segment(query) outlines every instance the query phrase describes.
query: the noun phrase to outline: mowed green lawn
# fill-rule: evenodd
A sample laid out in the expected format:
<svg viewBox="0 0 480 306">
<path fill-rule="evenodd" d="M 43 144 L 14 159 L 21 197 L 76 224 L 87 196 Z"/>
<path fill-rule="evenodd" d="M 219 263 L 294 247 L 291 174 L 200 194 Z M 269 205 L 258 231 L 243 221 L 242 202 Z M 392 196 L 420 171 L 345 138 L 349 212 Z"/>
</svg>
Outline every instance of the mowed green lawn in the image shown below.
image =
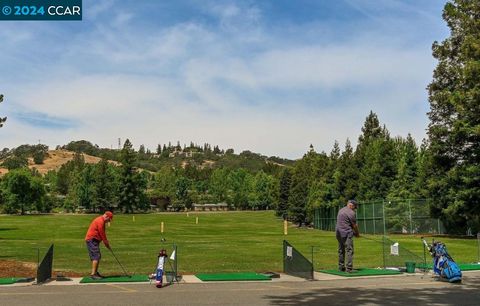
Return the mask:
<svg viewBox="0 0 480 306">
<path fill-rule="evenodd" d="M 325 268 L 335 268 L 337 260 L 335 233 L 297 227 L 289 223 L 288 236 L 283 235 L 283 221 L 275 216 L 272 211 L 256 212 L 188 213 L 143 214 L 135 215 L 135 222 L 132 215 L 116 215 L 110 227 L 107 227 L 107 234 L 116 255 L 129 273 L 144 274 L 154 272 L 158 251 L 165 247 L 170 254 L 173 242 L 177 244 L 178 250 L 179 269 L 181 273 L 252 271 L 282 271 L 282 241 L 286 239 L 309 259 L 313 257 L 316 269 Z M 50 243 L 55 243 L 54 270 L 69 271 L 88 274 L 90 267 L 90 263 L 84 240 L 85 233 L 94 215 L 2 216 L 0 218 L 0 260 L 16 260 L 37 263 L 37 248 L 44 255 Z M 382 237 L 367 236 L 355 240 L 355 257 L 354 266 L 359 267 L 377 267 L 383 264 L 382 244 L 378 242 Z M 457 262 L 477 262 L 477 240 L 442 238 L 451 254 Z M 411 236 L 390 236 L 399 243 L 423 259 L 423 248 L 419 237 Z M 123 272 L 110 253 L 102 246 L 102 259 L 100 271 L 109 274 Z M 164 222 L 164 237 L 166 241 L 162 243 L 161 222 Z M 197 216 L 200 223 L 195 223 Z"/>
</svg>

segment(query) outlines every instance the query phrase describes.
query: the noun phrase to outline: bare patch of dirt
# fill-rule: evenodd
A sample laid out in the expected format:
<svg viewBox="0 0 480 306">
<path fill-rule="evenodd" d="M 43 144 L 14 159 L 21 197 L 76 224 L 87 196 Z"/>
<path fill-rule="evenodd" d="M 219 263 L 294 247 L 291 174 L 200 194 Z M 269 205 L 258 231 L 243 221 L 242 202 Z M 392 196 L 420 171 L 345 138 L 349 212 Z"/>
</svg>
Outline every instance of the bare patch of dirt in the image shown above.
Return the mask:
<svg viewBox="0 0 480 306">
<path fill-rule="evenodd" d="M 33 277 L 36 275 L 37 265 L 36 263 L 27 262 L 23 262 L 10 260 L 0 260 L 0 277 Z"/>
<path fill-rule="evenodd" d="M 30 262 L 25 262 L 10 260 L 0 260 L 0 278 L 13 277 L 35 277 L 37 272 L 37 264 Z M 82 274 L 80 273 L 69 271 L 60 271 L 54 270 L 52 273 L 52 277 L 54 278 L 58 275 L 62 275 L 68 277 L 80 277 L 85 276 L 85 273 Z"/>
<path fill-rule="evenodd" d="M 28 161 L 29 165 L 28 166 L 30 169 L 35 168 L 37 169 L 39 173 L 44 174 L 51 170 L 58 170 L 61 166 L 74 158 L 75 153 L 70 151 L 64 150 L 49 150 L 43 164 L 38 165 L 34 163 L 33 158 L 29 158 Z M 84 158 L 86 163 L 95 164 L 102 160 L 101 158 L 85 154 L 82 154 Z M 0 167 L 0 176 L 8 173 L 8 170 Z M 118 165 L 119 163 L 115 161 L 108 161 L 113 164 Z"/>
</svg>

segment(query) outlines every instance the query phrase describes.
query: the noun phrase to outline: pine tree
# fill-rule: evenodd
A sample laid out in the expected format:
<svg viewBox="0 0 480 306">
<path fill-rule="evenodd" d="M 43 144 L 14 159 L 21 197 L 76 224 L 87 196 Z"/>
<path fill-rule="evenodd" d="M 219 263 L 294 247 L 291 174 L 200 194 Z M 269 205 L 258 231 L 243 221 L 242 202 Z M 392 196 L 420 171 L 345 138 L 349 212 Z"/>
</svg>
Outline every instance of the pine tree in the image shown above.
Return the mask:
<svg viewBox="0 0 480 306">
<path fill-rule="evenodd" d="M 307 223 L 307 206 L 309 189 L 308 180 L 308 173 L 304 163 L 299 162 L 301 164 L 296 165 L 294 173 L 292 176 L 292 181 L 290 193 L 289 198 L 289 203 L 288 208 L 289 218 L 291 219 L 300 226 Z"/>
<path fill-rule="evenodd" d="M 138 206 L 139 202 L 138 196 L 139 190 L 138 190 L 135 178 L 135 170 L 134 165 L 136 158 L 131 142 L 127 139 L 124 144 L 123 148 L 121 152 L 121 160 L 122 164 L 121 169 L 121 177 L 119 189 L 120 189 L 119 200 L 118 205 L 120 209 L 127 213 L 133 213 L 134 209 Z"/>
<path fill-rule="evenodd" d="M 365 200 L 373 200 L 386 198 L 392 182 L 396 173 L 396 158 L 394 142 L 390 137 L 389 133 L 385 126 L 381 127 L 377 115 L 371 111 L 365 121 L 359 141 L 355 154 L 356 165 L 359 170 L 358 183 L 358 199 Z"/>
<path fill-rule="evenodd" d="M 415 183 L 417 175 L 417 159 L 418 149 L 413 139 L 409 133 L 406 140 L 400 139 L 398 147 L 399 158 L 397 168 L 397 174 L 390 189 L 388 197 L 391 199 L 411 199 L 416 197 L 415 188 Z"/>
<path fill-rule="evenodd" d="M 310 188 L 314 182 L 315 177 L 315 173 L 319 173 L 317 166 L 319 158 L 312 145 L 310 145 L 310 149 L 308 153 L 303 156 L 303 158 L 296 163 L 294 169 L 292 176 L 292 180 L 289 198 L 288 211 L 289 219 L 291 219 L 300 226 L 308 223 L 309 210 L 308 212 L 309 192 Z"/>
<path fill-rule="evenodd" d="M 113 190 L 115 190 L 115 178 L 113 172 L 110 168 L 111 167 L 106 159 L 102 159 L 100 162 L 95 165 L 94 182 L 94 194 L 95 194 L 93 206 L 92 208 L 95 213 L 97 210 L 102 211 L 109 209 L 113 206 L 114 198 Z"/>
<path fill-rule="evenodd" d="M 347 139 L 345 145 L 345 149 L 339 158 L 338 165 L 333 176 L 333 180 L 334 188 L 338 194 L 338 198 L 334 199 L 332 205 L 337 207 L 343 205 L 350 199 L 357 198 L 357 182 L 358 172 L 354 158 L 353 151 L 351 144 L 349 139 Z"/>
<path fill-rule="evenodd" d="M 292 175 L 290 169 L 286 168 L 281 172 L 280 183 L 278 203 L 276 211 L 276 216 L 280 216 L 285 220 L 287 217 L 290 192 Z"/>
<path fill-rule="evenodd" d="M 463 232 L 469 227 L 475 230 L 480 230 L 480 121 L 480 2 L 468 0 L 454 0 L 447 3 L 444 8 L 443 17 L 450 29 L 450 36 L 441 43 L 433 42 L 433 57 L 439 61 L 434 71 L 432 82 L 428 86 L 430 109 L 428 114 L 430 121 L 428 132 L 432 157 L 432 166 L 433 172 L 429 186 L 430 194 L 434 201 L 433 212 L 445 220 L 451 231 Z"/>
</svg>

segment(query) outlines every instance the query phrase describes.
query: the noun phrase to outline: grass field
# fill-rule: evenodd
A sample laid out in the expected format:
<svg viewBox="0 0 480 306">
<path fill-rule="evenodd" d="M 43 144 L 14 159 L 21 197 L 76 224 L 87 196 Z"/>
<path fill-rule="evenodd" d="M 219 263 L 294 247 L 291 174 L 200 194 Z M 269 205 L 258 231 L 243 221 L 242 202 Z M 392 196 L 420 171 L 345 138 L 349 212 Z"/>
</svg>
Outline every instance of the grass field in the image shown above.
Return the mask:
<svg viewBox="0 0 480 306">
<path fill-rule="evenodd" d="M 155 266 L 157 254 L 160 248 L 165 247 L 169 253 L 174 242 L 178 245 L 179 269 L 181 273 L 263 271 L 282 271 L 282 240 L 286 239 L 307 257 L 311 260 L 313 247 L 313 256 L 316 269 L 328 269 L 335 268 L 337 259 L 335 233 L 290 226 L 288 236 L 283 236 L 283 221 L 275 217 L 272 211 L 257 212 L 197 213 L 172 213 L 135 215 L 135 222 L 132 215 L 116 215 L 107 233 L 113 249 L 119 259 L 130 273 L 151 273 Z M 11 216 L 1 215 L 0 220 L 0 260 L 14 260 L 37 263 L 37 249 L 42 257 L 51 243 L 55 243 L 54 269 L 61 271 L 70 271 L 87 274 L 90 268 L 90 263 L 84 241 L 85 232 L 94 215 L 54 215 L 32 216 Z M 377 267 L 383 264 L 382 245 L 369 236 L 355 240 L 355 255 L 354 266 L 359 267 Z M 451 254 L 457 262 L 477 262 L 477 240 L 442 238 Z M 419 236 L 391 236 L 390 239 L 397 241 L 403 246 L 423 258 L 423 249 Z M 120 273 L 121 269 L 108 251 L 102 247 L 102 261 L 100 269 L 102 273 Z M 166 242 L 161 243 L 160 222 L 164 222 L 164 237 Z M 199 217 L 199 224 L 195 224 L 195 217 Z"/>
</svg>

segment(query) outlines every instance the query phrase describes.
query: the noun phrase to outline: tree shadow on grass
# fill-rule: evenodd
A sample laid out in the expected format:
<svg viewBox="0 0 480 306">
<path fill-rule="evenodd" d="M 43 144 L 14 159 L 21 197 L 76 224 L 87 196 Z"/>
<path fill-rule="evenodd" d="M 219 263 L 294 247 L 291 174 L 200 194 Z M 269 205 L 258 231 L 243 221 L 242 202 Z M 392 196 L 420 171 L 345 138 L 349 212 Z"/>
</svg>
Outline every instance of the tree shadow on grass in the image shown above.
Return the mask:
<svg viewBox="0 0 480 306">
<path fill-rule="evenodd" d="M 421 288 L 417 289 L 411 288 L 357 288 L 353 287 L 349 288 L 337 288 L 313 289 L 306 292 L 285 296 L 266 296 L 272 305 L 290 306 L 323 305 L 419 305 L 430 305 L 434 304 L 443 305 L 479 305 L 480 295 L 480 276 L 475 277 L 468 277 L 468 284 L 452 284 L 445 287 Z"/>
<path fill-rule="evenodd" d="M 0 227 L 0 231 L 5 231 L 16 230 L 20 229 L 17 227 L 9 227 L 11 228 L 6 227 L 4 228 Z"/>
</svg>

